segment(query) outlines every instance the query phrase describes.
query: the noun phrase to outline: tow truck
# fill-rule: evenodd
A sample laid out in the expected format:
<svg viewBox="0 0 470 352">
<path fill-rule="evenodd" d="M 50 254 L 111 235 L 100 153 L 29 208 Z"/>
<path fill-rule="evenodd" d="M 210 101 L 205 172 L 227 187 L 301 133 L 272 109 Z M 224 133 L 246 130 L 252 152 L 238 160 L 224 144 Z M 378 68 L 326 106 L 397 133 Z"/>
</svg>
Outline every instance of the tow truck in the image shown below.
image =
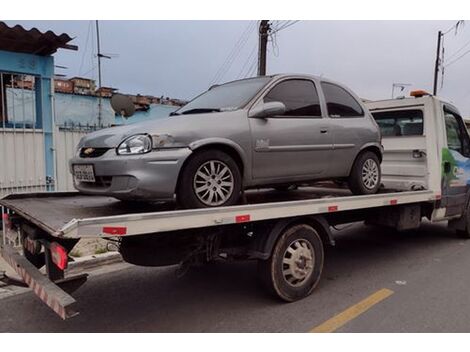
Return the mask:
<svg viewBox="0 0 470 352">
<path fill-rule="evenodd" d="M 18 250 L 9 244 L 2 244 L 1 254 L 23 281 L 18 283 L 4 276 L 2 280 L 31 287 L 34 293 L 64 320 L 77 315 L 74 305 L 77 301 L 70 295 L 87 280 L 86 274 L 66 278 L 64 273 L 70 260 L 70 251 L 81 238 L 99 238 L 115 241 L 124 260 L 135 265 L 150 266 L 164 266 L 178 264 L 181 273 L 192 265 L 202 264 L 217 260 L 257 260 L 260 279 L 273 294 L 285 301 L 294 301 L 310 295 L 320 280 L 325 256 L 324 248 L 335 243 L 330 227 L 363 220 L 366 224 L 389 226 L 401 230 L 417 229 L 424 218 L 431 222 L 446 221 L 461 237 L 470 238 L 469 186 L 470 180 L 470 139 L 463 120 L 456 107 L 448 102 L 422 91 L 416 91 L 408 98 L 368 102 L 368 107 L 379 125 L 383 136 L 382 186 L 379 194 L 358 196 L 353 195 L 337 181 L 305 186 L 294 190 L 278 191 L 267 189 L 246 191 L 242 205 L 215 208 L 180 210 L 172 204 L 130 204 L 107 197 L 85 195 L 75 192 L 55 192 L 12 194 L 0 200 L 3 212 L 3 230 L 6 237 L 20 239 L 22 249 Z"/>
</svg>

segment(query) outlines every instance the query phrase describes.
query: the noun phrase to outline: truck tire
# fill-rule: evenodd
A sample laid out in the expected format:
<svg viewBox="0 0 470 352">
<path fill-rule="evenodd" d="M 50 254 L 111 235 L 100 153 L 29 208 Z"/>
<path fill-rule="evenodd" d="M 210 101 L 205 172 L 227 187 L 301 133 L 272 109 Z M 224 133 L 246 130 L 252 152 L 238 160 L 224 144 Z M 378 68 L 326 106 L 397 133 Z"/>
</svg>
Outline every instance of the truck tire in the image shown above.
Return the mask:
<svg viewBox="0 0 470 352">
<path fill-rule="evenodd" d="M 320 279 L 323 267 L 324 255 L 322 241 L 317 231 L 309 225 L 305 224 L 296 224 L 285 229 L 277 240 L 270 258 L 266 260 L 260 260 L 258 263 L 258 274 L 261 281 L 264 285 L 271 293 L 285 301 L 290 302 L 301 299 L 309 295 L 317 285 Z"/>
<path fill-rule="evenodd" d="M 361 152 L 356 159 L 352 168 L 350 176 L 348 181 L 349 187 L 353 194 L 358 195 L 374 194 L 378 192 L 381 184 L 381 171 L 379 159 L 376 154 L 370 151 Z"/>
<path fill-rule="evenodd" d="M 464 213 L 462 221 L 463 219 L 464 223 L 464 229 L 457 229 L 455 230 L 456 234 L 459 238 L 466 239 L 470 239 L 470 217 L 469 204 L 467 204 L 467 207 Z"/>
<path fill-rule="evenodd" d="M 227 154 L 218 150 L 204 150 L 193 155 L 181 172 L 177 193 L 177 202 L 184 208 L 203 208 L 236 205 L 241 195 L 242 187 L 242 179 L 240 170 L 236 162 Z M 197 190 L 202 188 L 202 192 Z"/>
</svg>

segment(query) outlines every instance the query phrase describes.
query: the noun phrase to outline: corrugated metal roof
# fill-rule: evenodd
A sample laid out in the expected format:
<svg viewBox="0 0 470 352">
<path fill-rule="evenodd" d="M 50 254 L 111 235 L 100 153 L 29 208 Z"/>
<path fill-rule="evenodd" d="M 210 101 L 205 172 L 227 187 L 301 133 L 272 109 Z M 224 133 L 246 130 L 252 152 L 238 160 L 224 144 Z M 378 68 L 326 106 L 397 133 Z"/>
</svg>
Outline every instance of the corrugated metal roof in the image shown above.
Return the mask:
<svg viewBox="0 0 470 352">
<path fill-rule="evenodd" d="M 20 25 L 10 27 L 3 22 L 0 22 L 0 50 L 33 54 L 44 56 L 50 55 L 56 52 L 60 48 L 74 50 L 78 50 L 77 46 L 68 44 L 73 38 L 66 34 L 65 33 L 58 35 L 51 31 L 43 33 L 36 28 L 34 28 L 27 30 Z"/>
</svg>

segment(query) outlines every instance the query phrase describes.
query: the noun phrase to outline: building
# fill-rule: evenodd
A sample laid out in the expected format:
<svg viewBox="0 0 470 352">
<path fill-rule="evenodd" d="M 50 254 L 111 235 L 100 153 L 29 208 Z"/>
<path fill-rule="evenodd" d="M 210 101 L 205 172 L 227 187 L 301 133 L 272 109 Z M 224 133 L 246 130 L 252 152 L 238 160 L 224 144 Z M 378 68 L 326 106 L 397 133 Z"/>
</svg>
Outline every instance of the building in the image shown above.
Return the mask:
<svg viewBox="0 0 470 352">
<path fill-rule="evenodd" d="M 87 95 L 93 95 L 95 94 L 96 86 L 95 81 L 92 79 L 80 77 L 74 77 L 69 80 L 74 84 L 73 90 L 74 94 Z"/>
<path fill-rule="evenodd" d="M 112 96 L 118 89 L 110 87 L 99 87 L 95 92 L 96 95 L 99 96 L 107 98 L 111 98 Z"/>
<path fill-rule="evenodd" d="M 30 75 L 12 75 L 11 80 L 11 87 L 14 88 L 24 89 L 29 90 L 33 90 L 35 86 L 35 81 L 34 76 Z"/>
<path fill-rule="evenodd" d="M 35 28 L 28 30 L 19 25 L 11 27 L 0 21 L 0 144 L 6 148 L 0 158 L 0 194 L 7 194 L 11 192 L 54 190 L 56 183 L 56 172 L 58 168 L 56 163 L 54 141 L 54 121 L 53 98 L 51 94 L 53 88 L 54 66 L 54 59 L 52 55 L 60 48 L 78 50 L 77 46 L 68 44 L 73 39 L 67 34 L 57 35 L 50 30 L 44 33 Z M 22 144 L 22 149 L 14 147 Z M 65 161 L 63 168 L 67 170 Z"/>
<path fill-rule="evenodd" d="M 74 92 L 74 83 L 70 80 L 59 78 L 55 78 L 54 81 L 54 88 L 55 92 L 73 94 Z"/>
</svg>

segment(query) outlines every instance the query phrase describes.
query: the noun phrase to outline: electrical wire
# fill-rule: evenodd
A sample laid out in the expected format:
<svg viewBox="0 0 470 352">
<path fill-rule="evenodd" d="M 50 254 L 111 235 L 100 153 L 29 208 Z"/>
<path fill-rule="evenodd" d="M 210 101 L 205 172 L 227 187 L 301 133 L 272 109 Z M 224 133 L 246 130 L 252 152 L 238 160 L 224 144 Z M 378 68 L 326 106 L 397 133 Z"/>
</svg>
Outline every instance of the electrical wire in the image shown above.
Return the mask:
<svg viewBox="0 0 470 352">
<path fill-rule="evenodd" d="M 273 34 L 285 29 L 299 22 L 301 20 L 295 20 L 293 21 L 287 21 L 288 23 L 275 29 L 272 32 L 271 30 L 271 34 Z"/>
<path fill-rule="evenodd" d="M 464 24 L 464 20 L 459 20 L 452 26 L 448 29 L 442 33 L 443 36 L 447 34 L 453 29 L 455 29 L 455 34 L 457 34 L 458 28 L 463 26 Z"/>
<path fill-rule="evenodd" d="M 470 41 L 467 42 L 461 47 L 452 54 L 449 56 L 448 60 L 452 60 L 452 58 L 453 58 L 469 45 L 470 45 Z"/>
<path fill-rule="evenodd" d="M 92 29 L 92 21 L 89 21 L 87 35 L 85 45 L 83 49 L 84 50 L 82 56 L 81 61 L 78 72 L 79 77 L 82 73 L 83 66 L 85 59 L 86 52 L 88 47 L 88 43 L 90 38 L 90 34 Z"/>
<path fill-rule="evenodd" d="M 251 61 L 252 63 L 252 59 L 255 53 L 256 53 L 257 45 L 254 45 L 250 53 L 242 67 L 237 77 L 237 79 L 244 77 L 244 78 L 247 76 L 243 76 L 243 74 L 248 66 Z"/>
<path fill-rule="evenodd" d="M 216 73 L 210 85 L 218 83 L 225 75 L 231 67 L 243 48 L 246 44 L 254 28 L 256 28 L 256 22 L 250 22 L 243 32 L 231 51 Z"/>
<path fill-rule="evenodd" d="M 470 50 L 468 50 L 466 51 L 455 59 L 451 61 L 447 64 L 444 66 L 443 66 L 444 68 L 449 66 L 453 64 L 458 61 L 469 53 L 470 53 Z"/>
</svg>

